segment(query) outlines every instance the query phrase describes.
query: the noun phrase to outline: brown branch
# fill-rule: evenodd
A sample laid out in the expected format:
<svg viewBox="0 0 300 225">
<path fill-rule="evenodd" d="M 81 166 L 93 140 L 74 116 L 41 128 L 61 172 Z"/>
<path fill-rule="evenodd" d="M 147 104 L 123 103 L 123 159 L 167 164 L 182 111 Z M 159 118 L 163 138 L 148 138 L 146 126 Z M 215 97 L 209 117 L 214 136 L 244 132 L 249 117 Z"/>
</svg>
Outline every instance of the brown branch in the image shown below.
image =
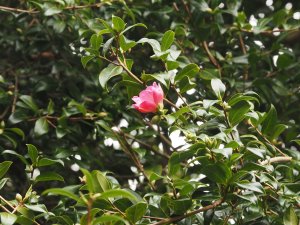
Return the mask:
<svg viewBox="0 0 300 225">
<path fill-rule="evenodd" d="M 159 155 L 167 159 L 171 158 L 170 157 L 170 156 L 166 154 L 156 150 L 150 145 L 146 143 L 145 142 L 135 138 L 136 137 L 132 136 L 129 134 L 124 133 L 124 135 L 128 138 L 129 138 L 138 143 L 149 149 L 151 151 L 158 155 Z"/>
<path fill-rule="evenodd" d="M 0 116 L 0 120 L 4 119 L 4 118 L 7 114 L 10 108 L 10 106 L 9 106 L 5 108 L 3 112 Z"/>
<path fill-rule="evenodd" d="M 228 129 L 232 129 L 231 124 L 230 126 L 229 118 L 228 118 L 226 110 L 223 105 L 222 105 L 225 118 L 226 126 L 227 124 Z M 230 135 L 233 141 L 234 139 L 235 141 L 232 131 L 230 131 Z"/>
<path fill-rule="evenodd" d="M 15 12 L 20 13 L 26 13 L 31 14 L 40 13 L 40 11 L 36 11 L 35 9 L 31 10 L 27 10 L 23 9 L 13 8 L 5 6 L 0 6 L 0 10 L 7 11 Z"/>
<path fill-rule="evenodd" d="M 18 88 L 18 84 L 19 80 L 18 79 L 18 75 L 15 75 L 15 79 L 14 92 L 14 96 L 12 106 L 12 113 L 14 113 L 16 108 L 16 104 L 18 96 L 18 92 L 19 92 Z"/>
<path fill-rule="evenodd" d="M 166 137 L 160 132 L 158 132 L 158 136 L 159 135 L 161 140 L 171 148 L 175 151 L 176 150 L 173 146 L 170 140 Z M 156 131 L 152 124 L 150 123 L 152 122 L 146 121 L 144 122 L 155 131 Z"/>
<path fill-rule="evenodd" d="M 164 98 L 165 103 L 166 102 L 173 107 L 178 110 L 180 108 L 178 107 L 172 102 L 166 98 Z"/>
<path fill-rule="evenodd" d="M 156 189 L 152 183 L 151 184 L 150 180 L 145 172 L 144 168 L 140 161 L 133 150 L 132 151 L 131 147 L 128 143 L 124 134 L 122 131 L 113 131 L 117 139 L 120 144 L 120 145 L 123 150 L 132 160 L 138 169 L 143 175 L 148 182 L 148 183 L 152 190 L 154 190 Z"/>
<path fill-rule="evenodd" d="M 5 6 L 0 6 L 0 10 L 7 11 L 9 11 L 19 13 L 23 13 L 34 14 L 41 13 L 41 11 L 34 9 L 30 10 L 14 8 Z M 100 7 L 105 4 L 103 3 L 94 3 L 96 4 L 80 5 L 69 6 L 67 7 L 61 9 L 63 10 L 76 10 L 88 8 L 93 8 Z"/>
<path fill-rule="evenodd" d="M 139 83 L 139 84 L 144 85 L 144 82 L 142 81 L 128 69 L 129 68 L 125 65 L 124 64 L 120 59 L 118 56 L 117 59 L 118 61 L 120 66 L 125 70 L 127 74 Z"/>
<path fill-rule="evenodd" d="M 290 32 L 297 31 L 300 29 L 298 28 L 294 28 L 290 29 L 279 29 L 271 30 L 259 31 L 258 35 L 259 34 L 269 34 L 273 35 L 274 33 L 281 32 Z M 255 34 L 254 30 L 241 29 L 239 30 L 247 33 L 251 33 Z"/>
<path fill-rule="evenodd" d="M 183 219 L 194 215 L 198 213 L 210 210 L 215 208 L 223 203 L 224 199 L 219 199 L 221 200 L 218 200 L 213 203 L 212 204 L 198 209 L 185 214 L 185 215 L 169 218 L 156 223 L 150 224 L 153 225 L 160 225 L 172 223 L 177 222 Z"/>
<path fill-rule="evenodd" d="M 261 162 L 260 163 L 261 165 L 265 165 L 275 163 L 286 162 L 290 162 L 292 159 L 292 157 L 274 157 L 269 159 L 268 159 Z"/>
<path fill-rule="evenodd" d="M 275 150 L 277 150 L 281 155 L 286 156 L 288 156 L 284 153 L 276 146 L 263 135 L 260 130 L 251 123 L 248 123 L 251 127 L 255 129 L 255 130 L 263 139 L 265 141 L 269 144 L 275 148 Z"/>
<path fill-rule="evenodd" d="M 5 211 L 6 211 L 6 212 L 11 214 L 11 213 L 6 207 L 1 204 L 0 203 L 0 207 Z"/>
<path fill-rule="evenodd" d="M 13 209 L 15 208 L 12 204 L 0 195 L 0 199 Z"/>
<path fill-rule="evenodd" d="M 221 67 L 216 59 L 212 54 L 210 51 L 206 41 L 204 41 L 203 40 L 202 45 L 210 60 L 213 65 L 220 71 L 221 69 Z"/>
<path fill-rule="evenodd" d="M 242 36 L 240 32 L 238 35 L 238 36 L 242 51 L 245 56 L 247 53 L 247 52 Z M 244 81 L 248 80 L 248 65 L 245 65 L 244 68 L 244 77 L 243 75 Z"/>
</svg>

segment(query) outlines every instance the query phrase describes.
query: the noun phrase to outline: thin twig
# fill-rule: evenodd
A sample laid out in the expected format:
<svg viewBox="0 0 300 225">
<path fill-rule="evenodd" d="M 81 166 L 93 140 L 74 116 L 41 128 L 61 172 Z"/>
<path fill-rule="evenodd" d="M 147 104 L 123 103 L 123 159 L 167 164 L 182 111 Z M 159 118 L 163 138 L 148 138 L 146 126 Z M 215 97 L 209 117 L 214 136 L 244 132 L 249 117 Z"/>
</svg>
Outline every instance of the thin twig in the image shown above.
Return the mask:
<svg viewBox="0 0 300 225">
<path fill-rule="evenodd" d="M 212 54 L 210 51 L 206 41 L 204 41 L 203 40 L 202 45 L 208 56 L 212 64 L 220 71 L 221 69 L 221 67 L 216 59 Z"/>
<path fill-rule="evenodd" d="M 170 157 L 170 156 L 159 151 L 158 151 L 155 149 L 150 145 L 146 143 L 145 142 L 135 138 L 135 137 L 129 134 L 125 133 L 123 134 L 128 138 L 129 138 L 138 143 L 146 147 L 150 150 L 156 154 L 157 154 L 167 159 L 171 158 Z"/>
<path fill-rule="evenodd" d="M 247 50 L 244 43 L 241 33 L 238 34 L 239 40 L 243 54 L 244 55 L 248 54 L 247 53 Z M 244 67 L 244 77 L 243 75 L 244 81 L 248 80 L 248 67 L 247 63 Z"/>
<path fill-rule="evenodd" d="M 262 165 L 265 165 L 275 163 L 286 162 L 290 162 L 292 159 L 292 157 L 288 157 L 289 156 L 285 157 L 275 157 L 265 160 L 259 163 Z"/>
<path fill-rule="evenodd" d="M 18 96 L 18 92 L 19 92 L 18 88 L 18 84 L 19 80 L 18 79 L 18 75 L 15 75 L 15 79 L 14 92 L 14 96 L 12 106 L 12 113 L 14 113 L 16 108 L 16 104 Z"/>
<path fill-rule="evenodd" d="M 265 141 L 269 144 L 275 148 L 275 150 L 277 150 L 281 155 L 286 156 L 288 156 L 284 153 L 276 146 L 264 136 L 260 130 L 251 123 L 249 123 L 250 126 L 255 129 L 255 130 L 264 140 Z"/>
<path fill-rule="evenodd" d="M 0 10 L 9 11 L 19 13 L 23 13 L 34 14 L 41 13 L 41 11 L 34 9 L 29 10 L 23 9 L 14 8 L 5 6 L 0 6 Z M 70 6 L 60 9 L 62 10 L 76 10 L 88 8 L 93 8 L 100 7 L 105 4 L 103 3 L 97 3 L 93 4 L 83 5 L 78 5 Z"/>
<path fill-rule="evenodd" d="M 151 184 L 150 180 L 144 170 L 143 166 L 136 155 L 131 148 L 131 147 L 128 143 L 124 134 L 122 131 L 113 131 L 117 139 L 120 144 L 120 145 L 123 150 L 132 160 L 135 164 L 138 169 L 143 175 L 148 182 L 148 183 L 152 190 L 154 190 L 156 189 L 152 183 Z"/>
<path fill-rule="evenodd" d="M 224 199 L 219 199 L 221 200 L 218 200 L 213 203 L 212 204 L 198 209 L 185 214 L 185 215 L 169 218 L 156 223 L 151 224 L 154 225 L 159 225 L 168 224 L 172 223 L 177 222 L 183 219 L 194 215 L 201 212 L 207 211 L 211 209 L 215 208 L 223 203 Z"/>
<path fill-rule="evenodd" d="M 0 120 L 4 119 L 4 118 L 7 114 L 10 108 L 10 106 L 9 106 L 5 108 L 3 112 L 0 116 Z"/>
<path fill-rule="evenodd" d="M 257 34 L 269 34 L 273 35 L 274 33 L 281 32 L 290 32 L 297 31 L 300 29 L 298 28 L 293 28 L 291 29 L 277 29 L 271 30 L 259 31 Z M 244 31 L 243 32 L 256 34 L 255 32 L 254 30 L 240 29 L 240 31 Z"/>
<path fill-rule="evenodd" d="M 117 57 L 117 59 L 119 63 L 119 65 L 123 67 L 123 68 L 130 77 L 131 77 L 139 83 L 139 84 L 144 85 L 144 82 L 140 80 L 137 76 L 132 73 L 125 64 L 121 61 L 119 57 Z"/>
<path fill-rule="evenodd" d="M 178 107 L 172 102 L 166 98 L 164 98 L 165 103 L 166 102 L 173 107 L 178 110 L 180 108 Z"/>
<path fill-rule="evenodd" d="M 158 132 L 159 135 L 162 141 L 175 151 L 176 150 L 173 146 L 170 140 L 164 136 L 161 132 Z M 151 123 L 152 122 L 146 121 L 144 122 L 155 131 L 156 131 L 154 127 Z"/>
<path fill-rule="evenodd" d="M 226 109 L 225 109 L 222 105 L 225 118 L 225 121 L 229 130 L 230 129 L 232 129 L 230 124 L 229 119 L 227 115 Z M 233 141 L 234 139 L 234 137 L 232 131 L 230 130 L 230 135 L 232 139 Z"/>
<path fill-rule="evenodd" d="M 5 6 L 0 6 L 0 10 L 15 12 L 20 13 L 24 13 L 33 14 L 40 13 L 40 11 L 36 11 L 35 9 L 29 10 L 14 8 L 9 7 Z"/>
<path fill-rule="evenodd" d="M 13 209 L 15 208 L 12 204 L 0 195 L 0 199 Z"/>
<path fill-rule="evenodd" d="M 5 211 L 6 211 L 6 212 L 11 214 L 11 213 L 6 207 L 1 204 L 0 203 L 0 207 Z"/>
</svg>

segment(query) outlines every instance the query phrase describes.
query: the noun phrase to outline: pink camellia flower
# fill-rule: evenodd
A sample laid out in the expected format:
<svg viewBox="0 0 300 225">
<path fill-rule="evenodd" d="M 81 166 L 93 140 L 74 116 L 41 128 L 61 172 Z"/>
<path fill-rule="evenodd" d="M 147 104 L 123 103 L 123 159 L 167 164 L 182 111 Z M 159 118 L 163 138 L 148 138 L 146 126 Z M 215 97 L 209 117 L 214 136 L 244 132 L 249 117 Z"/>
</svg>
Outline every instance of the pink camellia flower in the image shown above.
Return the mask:
<svg viewBox="0 0 300 225">
<path fill-rule="evenodd" d="M 139 96 L 135 96 L 131 99 L 136 103 L 132 105 L 132 106 L 139 111 L 143 113 L 157 112 L 158 107 L 163 107 L 163 102 L 164 94 L 162 89 L 160 85 L 155 82 L 150 86 L 149 86 L 144 90 L 139 93 Z"/>
</svg>

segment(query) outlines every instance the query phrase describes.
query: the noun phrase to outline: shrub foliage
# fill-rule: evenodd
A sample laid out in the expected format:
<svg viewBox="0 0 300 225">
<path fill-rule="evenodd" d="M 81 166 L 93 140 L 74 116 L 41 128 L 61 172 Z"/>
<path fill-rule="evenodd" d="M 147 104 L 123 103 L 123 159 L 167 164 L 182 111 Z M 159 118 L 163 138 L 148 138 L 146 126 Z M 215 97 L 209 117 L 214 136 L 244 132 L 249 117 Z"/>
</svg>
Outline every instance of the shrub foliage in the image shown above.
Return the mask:
<svg viewBox="0 0 300 225">
<path fill-rule="evenodd" d="M 63 225 L 82 224 L 90 225 L 103 224 L 150 224 L 154 225 L 167 224 L 189 225 L 196 224 L 273 224 L 298 225 L 300 212 L 299 96 L 300 71 L 299 56 L 300 2 L 244 0 L 163 0 L 141 1 L 104 0 L 100 2 L 93 0 L 31 0 L 27 1 L 8 1 L 0 4 L 0 152 L 0 220 L 3 225 L 59 224 Z M 154 82 L 159 83 L 165 93 L 163 102 L 156 113 L 141 113 L 132 107 L 132 98 Z"/>
</svg>

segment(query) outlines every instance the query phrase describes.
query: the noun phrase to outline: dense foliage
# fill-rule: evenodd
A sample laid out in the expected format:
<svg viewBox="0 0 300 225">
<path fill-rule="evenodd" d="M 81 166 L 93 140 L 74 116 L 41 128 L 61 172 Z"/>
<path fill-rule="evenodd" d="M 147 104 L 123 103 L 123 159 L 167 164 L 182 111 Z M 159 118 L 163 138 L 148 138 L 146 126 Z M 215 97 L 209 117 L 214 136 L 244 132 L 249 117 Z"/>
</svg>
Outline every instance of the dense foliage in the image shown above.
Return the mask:
<svg viewBox="0 0 300 225">
<path fill-rule="evenodd" d="M 11 0 L 0 3 L 0 212 L 0 220 L 3 225 L 58 224 L 121 224 L 178 224 L 182 225 L 203 224 L 273 224 L 298 225 L 300 213 L 300 116 L 300 63 L 300 1 L 268 0 L 175 0 L 130 1 L 112 0 L 39 0 L 17 1 Z M 141 92 L 152 85 L 156 88 L 161 87 L 164 93 L 163 105 L 161 98 L 145 108 L 132 106 Z"/>
</svg>

